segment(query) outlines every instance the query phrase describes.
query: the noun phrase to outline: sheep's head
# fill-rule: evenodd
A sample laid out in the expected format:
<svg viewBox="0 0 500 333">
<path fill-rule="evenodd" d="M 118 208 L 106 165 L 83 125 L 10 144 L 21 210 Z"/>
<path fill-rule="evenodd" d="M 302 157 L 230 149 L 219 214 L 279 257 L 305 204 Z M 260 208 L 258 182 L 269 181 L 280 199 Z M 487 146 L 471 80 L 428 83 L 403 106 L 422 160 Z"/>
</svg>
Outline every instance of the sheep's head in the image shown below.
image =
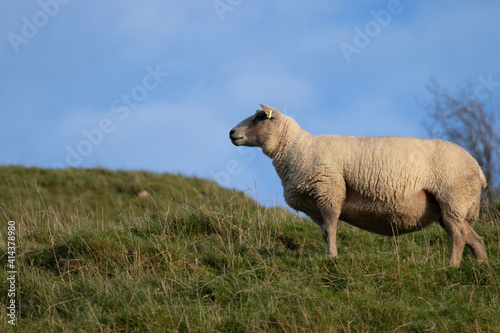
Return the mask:
<svg viewBox="0 0 500 333">
<path fill-rule="evenodd" d="M 277 110 L 275 109 L 261 104 L 262 109 L 256 111 L 254 115 L 244 120 L 230 131 L 230 139 L 234 145 L 239 146 L 261 147 L 266 155 L 274 149 L 278 143 L 277 140 L 278 140 L 281 124 L 286 117 Z"/>
</svg>

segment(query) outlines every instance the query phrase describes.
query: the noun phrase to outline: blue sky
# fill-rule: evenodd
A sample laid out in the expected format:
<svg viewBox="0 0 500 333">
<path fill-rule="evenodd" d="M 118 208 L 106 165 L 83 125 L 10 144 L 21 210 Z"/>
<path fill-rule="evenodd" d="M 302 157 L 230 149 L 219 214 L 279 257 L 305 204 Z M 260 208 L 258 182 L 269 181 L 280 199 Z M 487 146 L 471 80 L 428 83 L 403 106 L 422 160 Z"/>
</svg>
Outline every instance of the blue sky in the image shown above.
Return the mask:
<svg viewBox="0 0 500 333">
<path fill-rule="evenodd" d="M 228 131 L 239 122 L 256 111 L 260 103 L 275 107 L 294 117 L 303 128 L 314 134 L 428 136 L 421 122 L 426 113 L 416 99 L 429 97 L 424 87 L 433 75 L 442 86 L 452 90 L 467 80 L 484 96 L 495 96 L 500 90 L 500 1 L 433 1 L 429 0 L 373 1 L 260 1 L 238 0 L 174 1 L 112 1 L 42 0 L 6 2 L 0 4 L 0 35 L 0 164 L 48 167 L 98 167 L 178 173 L 212 179 L 224 186 L 245 191 L 267 205 L 283 204 L 281 185 L 269 159 L 257 148 L 236 148 L 229 142 Z"/>
</svg>

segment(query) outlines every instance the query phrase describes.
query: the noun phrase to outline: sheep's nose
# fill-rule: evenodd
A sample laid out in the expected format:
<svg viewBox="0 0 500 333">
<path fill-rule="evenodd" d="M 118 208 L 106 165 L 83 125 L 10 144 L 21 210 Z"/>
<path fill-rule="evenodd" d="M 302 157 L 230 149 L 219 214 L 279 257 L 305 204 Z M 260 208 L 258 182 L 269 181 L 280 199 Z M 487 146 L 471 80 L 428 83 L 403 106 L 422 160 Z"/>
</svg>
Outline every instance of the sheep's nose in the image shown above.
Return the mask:
<svg viewBox="0 0 500 333">
<path fill-rule="evenodd" d="M 229 134 L 230 134 L 230 137 L 233 136 L 231 135 L 235 133 L 235 131 L 236 130 L 232 129 Z"/>
</svg>

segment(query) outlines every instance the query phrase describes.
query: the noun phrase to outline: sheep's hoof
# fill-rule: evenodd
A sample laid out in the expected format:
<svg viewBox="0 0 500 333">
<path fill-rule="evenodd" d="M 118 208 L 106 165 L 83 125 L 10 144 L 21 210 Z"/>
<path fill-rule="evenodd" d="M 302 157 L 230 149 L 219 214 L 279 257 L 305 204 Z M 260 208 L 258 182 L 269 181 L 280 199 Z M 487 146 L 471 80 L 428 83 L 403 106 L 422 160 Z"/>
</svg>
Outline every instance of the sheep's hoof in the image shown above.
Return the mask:
<svg viewBox="0 0 500 333">
<path fill-rule="evenodd" d="M 334 258 L 338 256 L 338 252 L 336 251 L 331 251 L 333 252 L 328 252 L 328 257 L 330 258 Z"/>
</svg>

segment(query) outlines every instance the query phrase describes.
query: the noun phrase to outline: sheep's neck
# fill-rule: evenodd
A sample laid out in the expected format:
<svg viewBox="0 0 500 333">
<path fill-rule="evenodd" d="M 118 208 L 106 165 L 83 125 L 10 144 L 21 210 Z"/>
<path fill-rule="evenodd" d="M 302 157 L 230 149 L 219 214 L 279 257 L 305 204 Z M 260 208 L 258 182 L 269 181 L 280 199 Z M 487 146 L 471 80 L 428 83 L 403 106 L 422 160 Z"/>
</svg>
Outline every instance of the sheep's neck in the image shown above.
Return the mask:
<svg viewBox="0 0 500 333">
<path fill-rule="evenodd" d="M 270 154 L 267 155 L 273 159 L 273 164 L 279 176 L 283 180 L 290 176 L 294 171 L 297 166 L 302 164 L 305 157 L 308 152 L 303 150 L 308 150 L 303 146 L 306 142 L 305 137 L 313 136 L 312 135 L 298 126 L 298 124 L 286 124 L 280 133 L 279 141 L 276 149 Z"/>
<path fill-rule="evenodd" d="M 263 152 L 274 161 L 282 158 L 282 156 L 286 155 L 292 145 L 293 137 L 290 133 L 292 127 L 289 121 L 281 124 L 277 132 L 277 135 L 269 140 L 266 145 L 263 149 Z"/>
</svg>

